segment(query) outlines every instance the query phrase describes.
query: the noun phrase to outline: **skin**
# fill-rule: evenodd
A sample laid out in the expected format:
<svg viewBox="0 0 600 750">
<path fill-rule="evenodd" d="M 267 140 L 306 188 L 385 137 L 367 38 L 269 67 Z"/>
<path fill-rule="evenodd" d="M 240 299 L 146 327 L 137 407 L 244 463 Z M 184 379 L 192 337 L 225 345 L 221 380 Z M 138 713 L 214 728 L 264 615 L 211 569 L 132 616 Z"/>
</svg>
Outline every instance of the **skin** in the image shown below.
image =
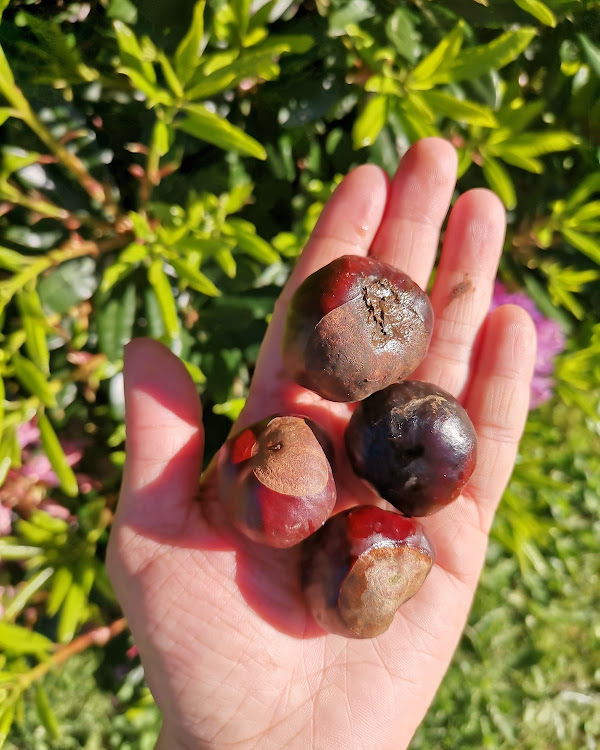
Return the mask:
<svg viewBox="0 0 600 750">
<path fill-rule="evenodd" d="M 533 323 L 520 307 L 502 306 L 486 317 L 506 226 L 504 210 L 496 195 L 477 188 L 460 196 L 451 210 L 431 299 L 437 319 L 428 355 L 413 376 L 447 389 L 465 406 L 478 433 L 478 459 L 475 471 L 459 499 L 422 523 L 436 550 L 436 563 L 419 593 L 400 608 L 387 632 L 371 640 L 351 640 L 323 633 L 306 613 L 296 581 L 297 549 L 273 550 L 246 542 L 221 522 L 210 473 L 198 498 L 198 477 L 202 463 L 203 437 L 200 401 L 183 365 L 162 346 L 149 340 L 134 340 L 125 351 L 127 455 L 123 487 L 108 550 L 108 570 L 139 649 L 147 678 L 165 720 L 157 747 L 169 750 L 215 748 L 319 748 L 350 747 L 356 750 L 399 750 L 406 747 L 428 709 L 460 638 L 482 567 L 494 512 L 510 475 L 527 413 L 536 345 Z M 280 343 L 285 310 L 293 290 L 308 274 L 344 253 L 370 254 L 394 265 L 426 288 L 455 183 L 457 156 L 447 141 L 426 138 L 409 149 L 392 181 L 376 166 L 361 166 L 347 176 L 328 203 L 276 306 L 262 349 L 247 404 L 236 430 L 273 413 L 302 413 L 322 423 L 335 446 L 339 509 L 375 500 L 355 477 L 343 455 L 343 431 L 352 407 L 326 401 L 287 380 L 281 364 Z"/>
</svg>

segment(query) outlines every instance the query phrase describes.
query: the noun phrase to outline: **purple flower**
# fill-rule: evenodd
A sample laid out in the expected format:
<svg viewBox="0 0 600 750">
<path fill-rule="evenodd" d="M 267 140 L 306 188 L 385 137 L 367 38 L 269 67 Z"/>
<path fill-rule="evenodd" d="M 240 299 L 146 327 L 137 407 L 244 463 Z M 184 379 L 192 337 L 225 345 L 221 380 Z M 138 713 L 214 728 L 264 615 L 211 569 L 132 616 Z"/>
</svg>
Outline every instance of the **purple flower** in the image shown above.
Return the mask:
<svg viewBox="0 0 600 750">
<path fill-rule="evenodd" d="M 565 336 L 558 322 L 543 315 L 538 309 L 532 299 L 523 292 L 509 292 L 501 282 L 496 281 L 492 301 L 490 307 L 490 312 L 503 304 L 513 304 L 521 306 L 529 313 L 535 325 L 537 336 L 537 350 L 535 367 L 531 387 L 530 410 L 549 400 L 552 396 L 554 382 L 552 377 L 555 357 L 563 351 L 566 343 Z"/>
</svg>

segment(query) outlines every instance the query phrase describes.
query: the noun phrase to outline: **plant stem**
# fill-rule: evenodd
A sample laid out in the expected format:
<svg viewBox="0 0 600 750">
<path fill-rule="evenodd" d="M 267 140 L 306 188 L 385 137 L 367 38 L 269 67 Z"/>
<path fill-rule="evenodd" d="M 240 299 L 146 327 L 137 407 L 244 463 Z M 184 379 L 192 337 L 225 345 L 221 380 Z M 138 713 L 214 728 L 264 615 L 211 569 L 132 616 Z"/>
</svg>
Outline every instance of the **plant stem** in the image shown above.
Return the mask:
<svg viewBox="0 0 600 750">
<path fill-rule="evenodd" d="M 99 627 L 75 639 L 70 643 L 60 648 L 45 661 L 39 664 L 28 672 L 18 677 L 19 692 L 26 690 L 35 682 L 40 679 L 52 669 L 59 666 L 65 662 L 72 656 L 83 651 L 92 646 L 102 646 L 125 630 L 127 626 L 127 620 L 123 617 L 106 626 Z"/>
<path fill-rule="evenodd" d="M 109 214 L 116 217 L 118 213 L 118 207 L 114 202 L 110 193 L 101 183 L 91 176 L 81 159 L 66 148 L 61 142 L 56 139 L 38 117 L 22 92 L 15 83 L 7 59 L 0 48 L 0 65 L 3 75 L 0 75 L 0 91 L 15 110 L 15 115 L 24 121 L 66 169 L 72 173 L 91 198 L 100 203 Z"/>
<path fill-rule="evenodd" d="M 81 159 L 65 147 L 60 141 L 56 140 L 27 103 L 27 111 L 21 113 L 22 119 L 46 146 L 57 158 L 65 168 L 71 172 L 91 198 L 101 204 L 110 215 L 117 216 L 118 208 L 114 202 L 110 193 L 100 182 L 91 176 Z"/>
<path fill-rule="evenodd" d="M 159 166 L 160 168 L 160 160 L 159 145 L 157 135 L 157 129 L 156 124 L 153 128 L 148 152 L 145 173 L 140 184 L 140 205 L 143 212 L 146 205 L 150 200 L 154 186 L 158 185 L 160 181 Z"/>
</svg>

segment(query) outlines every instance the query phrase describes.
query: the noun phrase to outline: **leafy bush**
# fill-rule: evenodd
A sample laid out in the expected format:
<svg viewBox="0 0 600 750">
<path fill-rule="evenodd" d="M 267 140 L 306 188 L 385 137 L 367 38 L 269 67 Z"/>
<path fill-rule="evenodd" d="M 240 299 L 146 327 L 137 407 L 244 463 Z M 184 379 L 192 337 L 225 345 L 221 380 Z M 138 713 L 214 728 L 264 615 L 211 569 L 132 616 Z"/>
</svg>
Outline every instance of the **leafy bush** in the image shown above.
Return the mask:
<svg viewBox="0 0 600 750">
<path fill-rule="evenodd" d="M 447 137 L 459 151 L 459 191 L 487 183 L 508 207 L 508 233 L 500 273 L 508 290 L 523 289 L 543 316 L 557 322 L 568 343 L 554 370 L 555 396 L 532 414 L 517 467 L 496 524 L 486 572 L 464 641 L 415 747 L 591 747 L 600 721 L 597 698 L 598 656 L 586 626 L 597 610 L 599 473 L 600 281 L 600 1 L 588 0 L 449 0 L 433 3 L 324 0 L 213 0 L 191 3 L 111 0 L 98 3 L 0 0 L 0 134 L 0 308 L 1 314 L 0 565 L 0 747 L 152 747 L 158 720 L 134 657 L 103 563 L 124 457 L 122 345 L 138 334 L 159 338 L 184 360 L 203 397 L 211 457 L 241 408 L 274 301 L 332 189 L 352 166 L 369 160 L 392 172 L 412 141 L 431 134 Z M 84 717 L 73 675 L 93 664 L 84 690 L 94 722 Z M 106 712 L 124 714 L 110 727 Z"/>
</svg>

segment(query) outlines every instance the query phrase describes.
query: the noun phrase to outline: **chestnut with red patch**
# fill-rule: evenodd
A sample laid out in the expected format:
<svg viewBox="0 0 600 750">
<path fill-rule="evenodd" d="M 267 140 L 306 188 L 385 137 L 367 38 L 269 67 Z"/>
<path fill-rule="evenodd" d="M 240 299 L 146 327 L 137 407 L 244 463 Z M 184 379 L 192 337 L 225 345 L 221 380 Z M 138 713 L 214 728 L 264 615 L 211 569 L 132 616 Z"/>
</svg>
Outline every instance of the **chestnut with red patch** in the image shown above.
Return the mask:
<svg viewBox="0 0 600 750">
<path fill-rule="evenodd" d="M 433 323 L 433 311 L 427 295 L 406 275 L 384 262 L 367 257 L 347 255 L 336 259 L 307 278 L 297 289 L 288 308 L 282 346 L 284 364 L 289 375 L 300 385 L 316 392 L 324 398 L 338 402 L 354 402 L 409 376 L 424 358 L 431 338 Z"/>
<path fill-rule="evenodd" d="M 386 631 L 391 623 L 398 608 L 420 589 L 433 564 L 434 552 L 419 523 L 394 512 L 386 511 L 374 506 L 359 506 L 331 517 L 322 529 L 304 543 L 302 563 L 303 587 L 305 600 L 312 615 L 323 629 L 329 632 L 356 638 L 372 638 Z"/>
<path fill-rule="evenodd" d="M 294 416 L 273 416 L 252 425 L 226 441 L 218 456 L 219 493 L 230 520 L 239 530 L 252 540 L 272 547 L 283 548 L 297 544 L 323 525 L 332 512 L 336 498 L 336 490 L 331 467 L 323 448 L 321 436 L 316 435 L 308 420 Z"/>
</svg>

